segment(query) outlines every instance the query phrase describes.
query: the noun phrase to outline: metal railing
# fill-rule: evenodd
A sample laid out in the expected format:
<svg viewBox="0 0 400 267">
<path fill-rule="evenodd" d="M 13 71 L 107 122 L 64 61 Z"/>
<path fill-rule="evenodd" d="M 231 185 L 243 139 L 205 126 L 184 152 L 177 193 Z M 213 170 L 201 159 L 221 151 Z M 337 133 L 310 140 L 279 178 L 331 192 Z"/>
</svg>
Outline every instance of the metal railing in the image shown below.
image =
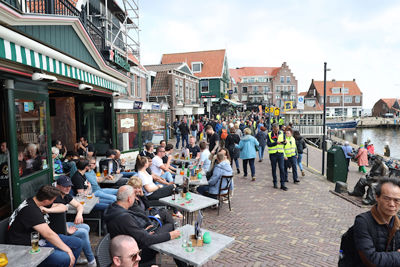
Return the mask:
<svg viewBox="0 0 400 267">
<path fill-rule="evenodd" d="M 298 129 L 301 135 L 306 137 L 309 136 L 322 136 L 323 134 L 323 126 L 321 125 L 295 125 L 294 128 Z"/>
<path fill-rule="evenodd" d="M 89 20 L 87 18 L 86 12 L 80 11 L 75 7 L 75 3 L 71 0 L 0 0 L 0 2 L 4 2 L 12 7 L 22 13 L 31 14 L 39 14 L 54 15 L 63 16 L 78 17 L 84 26 L 89 35 L 99 52 L 104 49 L 105 43 L 105 35 L 103 31 L 97 27 Z"/>
</svg>

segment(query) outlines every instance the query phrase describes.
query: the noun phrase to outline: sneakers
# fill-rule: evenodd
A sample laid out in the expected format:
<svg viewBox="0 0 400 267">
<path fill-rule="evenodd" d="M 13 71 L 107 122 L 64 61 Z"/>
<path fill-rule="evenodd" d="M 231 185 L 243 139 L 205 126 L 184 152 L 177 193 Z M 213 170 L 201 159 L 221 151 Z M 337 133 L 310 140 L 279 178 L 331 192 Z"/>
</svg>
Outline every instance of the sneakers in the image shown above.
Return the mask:
<svg viewBox="0 0 400 267">
<path fill-rule="evenodd" d="M 305 173 L 303 169 L 301 172 L 303 177 L 304 175 L 305 177 Z"/>
<path fill-rule="evenodd" d="M 240 170 L 238 168 L 237 170 L 237 174 L 240 174 Z"/>
<path fill-rule="evenodd" d="M 278 188 L 277 184 L 274 184 L 273 188 L 274 187 L 276 190 Z"/>
<path fill-rule="evenodd" d="M 261 160 L 260 158 L 258 162 L 262 162 L 262 158 Z"/>
<path fill-rule="evenodd" d="M 285 186 L 281 186 L 281 190 L 286 191 L 289 189 Z"/>
<path fill-rule="evenodd" d="M 299 180 L 295 180 L 294 183 L 297 184 L 301 182 Z"/>
<path fill-rule="evenodd" d="M 87 266 L 90 267 L 97 267 L 97 265 L 96 260 L 92 260 L 94 261 L 88 263 Z"/>
<path fill-rule="evenodd" d="M 257 179 L 254 177 L 252 177 L 251 181 L 255 181 Z"/>
<path fill-rule="evenodd" d="M 76 262 L 77 265 L 83 265 L 88 263 L 87 259 L 86 259 L 81 256 L 79 256 Z"/>
</svg>

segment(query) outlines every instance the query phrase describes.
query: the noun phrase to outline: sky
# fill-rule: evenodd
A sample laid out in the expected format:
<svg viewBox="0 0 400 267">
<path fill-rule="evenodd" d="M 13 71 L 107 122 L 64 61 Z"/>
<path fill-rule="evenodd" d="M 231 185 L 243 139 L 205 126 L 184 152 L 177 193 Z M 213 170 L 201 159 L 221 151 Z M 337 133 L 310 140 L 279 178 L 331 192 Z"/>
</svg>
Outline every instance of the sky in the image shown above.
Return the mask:
<svg viewBox="0 0 400 267">
<path fill-rule="evenodd" d="M 330 70 L 327 74 L 327 80 L 355 80 L 363 93 L 363 107 L 369 109 L 381 98 L 400 97 L 400 5 L 400 1 L 352 0 L 302 0 L 260 1 L 250 0 L 139 0 L 141 64 L 159 64 L 163 53 L 170 53 L 222 49 L 226 49 L 229 68 L 252 66 L 279 67 L 286 62 L 298 81 L 298 92 L 307 91 L 312 80 L 323 80 L 323 67 L 325 61 Z"/>
</svg>

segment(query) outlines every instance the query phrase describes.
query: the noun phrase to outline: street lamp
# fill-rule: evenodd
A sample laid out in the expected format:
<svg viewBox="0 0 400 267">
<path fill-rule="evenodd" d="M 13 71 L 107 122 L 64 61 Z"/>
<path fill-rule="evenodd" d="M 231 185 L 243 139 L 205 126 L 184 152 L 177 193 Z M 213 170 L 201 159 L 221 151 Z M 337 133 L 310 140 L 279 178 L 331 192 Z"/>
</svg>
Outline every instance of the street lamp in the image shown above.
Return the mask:
<svg viewBox="0 0 400 267">
<path fill-rule="evenodd" d="M 325 169 L 325 152 L 326 144 L 325 146 L 326 138 L 326 75 L 327 71 L 330 71 L 330 69 L 327 69 L 327 64 L 328 63 L 324 62 L 324 101 L 323 117 L 323 130 L 322 149 L 322 172 L 321 170 L 322 175 L 324 175 Z"/>
</svg>

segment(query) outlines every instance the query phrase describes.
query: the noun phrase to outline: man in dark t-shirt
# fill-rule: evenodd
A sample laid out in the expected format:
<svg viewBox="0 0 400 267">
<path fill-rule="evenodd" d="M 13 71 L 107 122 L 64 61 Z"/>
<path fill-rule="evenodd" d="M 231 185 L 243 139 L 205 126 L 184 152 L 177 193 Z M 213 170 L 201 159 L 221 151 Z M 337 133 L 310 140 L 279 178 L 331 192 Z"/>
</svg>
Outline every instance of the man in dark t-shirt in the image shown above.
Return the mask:
<svg viewBox="0 0 400 267">
<path fill-rule="evenodd" d="M 189 139 L 189 143 L 186 147 L 192 155 L 193 160 L 194 159 L 200 157 L 200 148 L 197 144 L 196 146 L 196 138 L 195 136 L 191 136 Z"/>
<path fill-rule="evenodd" d="M 39 246 L 46 247 L 52 247 L 55 249 L 53 253 L 44 260 L 39 266 L 64 266 L 66 267 L 74 265 L 82 249 L 82 244 L 80 239 L 72 236 L 58 235 L 49 227 L 42 213 L 42 209 L 46 206 L 52 205 L 53 202 L 60 193 L 58 189 L 49 185 L 44 185 L 39 190 L 36 195 L 32 198 L 27 199 L 21 203 L 17 209 L 13 213 L 10 218 L 9 226 L 7 234 L 7 243 L 9 244 L 30 246 L 31 242 L 30 238 L 31 232 L 37 231 L 42 239 L 39 242 Z"/>
<path fill-rule="evenodd" d="M 211 125 L 209 125 L 206 127 L 206 131 L 208 139 L 207 140 L 209 144 L 209 149 L 211 154 L 216 154 L 217 150 L 219 146 L 219 137 L 217 133 L 215 133 L 215 132 Z"/>
</svg>

